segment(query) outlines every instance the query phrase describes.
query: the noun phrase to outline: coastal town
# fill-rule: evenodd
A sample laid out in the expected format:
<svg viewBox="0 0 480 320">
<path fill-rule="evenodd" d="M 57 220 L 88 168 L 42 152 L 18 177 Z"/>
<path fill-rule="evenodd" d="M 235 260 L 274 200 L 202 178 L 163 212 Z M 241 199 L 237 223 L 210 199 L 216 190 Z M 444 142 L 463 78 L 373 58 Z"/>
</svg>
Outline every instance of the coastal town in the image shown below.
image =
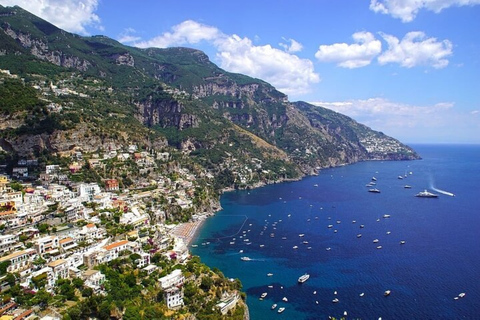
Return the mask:
<svg viewBox="0 0 480 320">
<path fill-rule="evenodd" d="M 0 175 L 0 274 L 3 302 L 0 311 L 0 319 L 77 319 L 75 307 L 79 302 L 94 296 L 108 296 L 114 288 L 110 282 L 108 269 L 119 264 L 128 264 L 128 268 L 118 269 L 136 276 L 129 286 L 140 286 L 140 291 L 147 289 L 146 283 L 157 289 L 154 302 L 161 302 L 162 307 L 156 312 L 174 315 L 175 310 L 182 310 L 192 294 L 192 285 L 209 289 L 212 285 L 207 281 L 216 276 L 208 273 L 193 272 L 199 262 L 197 257 L 191 257 L 188 247 L 200 225 L 214 211 L 195 212 L 194 208 L 198 208 L 197 177 L 186 168 L 176 168 L 174 176 L 160 174 L 153 180 L 139 179 L 139 184 L 131 184 L 130 188 L 120 187 L 123 183 L 116 179 L 104 179 L 100 182 L 72 181 L 81 172 L 102 168 L 110 161 L 125 161 L 131 158 L 139 168 L 155 168 L 156 160 L 167 161 L 170 156 L 168 152 L 160 153 L 137 152 L 137 146 L 130 146 L 123 152 L 111 152 L 101 157 L 91 153 L 86 160 L 82 151 L 74 150 L 63 158 L 68 166 L 46 165 L 40 169 L 37 160 L 20 159 L 11 170 L 11 176 Z M 218 286 L 222 291 L 215 294 L 213 299 L 206 298 L 215 305 L 214 311 L 220 316 L 230 314 L 241 299 L 239 281 L 232 279 L 216 279 Z M 168 210 L 172 206 L 191 214 L 183 223 L 175 222 Z M 107 307 L 107 317 L 128 319 L 128 315 L 115 315 L 123 312 L 112 305 Z M 189 287 L 190 296 L 185 300 L 184 286 Z M 26 296 L 32 298 L 27 303 Z"/>
</svg>

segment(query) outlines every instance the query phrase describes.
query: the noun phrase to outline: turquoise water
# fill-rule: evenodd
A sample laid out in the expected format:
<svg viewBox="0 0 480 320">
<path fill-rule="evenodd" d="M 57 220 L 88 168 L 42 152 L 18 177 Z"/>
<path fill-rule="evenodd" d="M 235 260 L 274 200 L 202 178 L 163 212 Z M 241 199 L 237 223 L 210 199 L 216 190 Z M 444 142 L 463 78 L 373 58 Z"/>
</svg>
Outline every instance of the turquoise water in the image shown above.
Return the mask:
<svg viewBox="0 0 480 320">
<path fill-rule="evenodd" d="M 370 161 L 321 171 L 320 175 L 295 182 L 272 185 L 249 191 L 238 191 L 225 194 L 221 200 L 224 209 L 206 222 L 193 243 L 199 246 L 191 250 L 209 266 L 219 268 L 227 277 L 238 278 L 243 282 L 252 319 L 325 319 L 329 316 L 341 317 L 346 310 L 348 318 L 381 319 L 480 319 L 480 193 L 480 146 L 420 145 L 414 147 L 424 160 L 391 162 Z M 438 199 L 417 198 L 413 195 L 425 189 L 438 194 Z M 373 176 L 377 179 L 375 187 L 382 193 L 370 193 L 365 185 L 370 182 Z M 296 282 L 303 273 L 310 273 L 310 279 L 301 285 Z M 270 309 L 273 303 L 286 308 L 282 315 Z M 466 293 L 464 298 L 453 299 L 462 292 Z M 252 261 L 241 261 L 242 256 L 250 257 Z M 262 300 L 258 299 L 265 291 L 268 295 Z M 392 290 L 388 297 L 383 296 L 386 290 Z M 403 188 L 407 183 L 412 189 Z M 284 296 L 289 302 L 281 301 Z"/>
</svg>

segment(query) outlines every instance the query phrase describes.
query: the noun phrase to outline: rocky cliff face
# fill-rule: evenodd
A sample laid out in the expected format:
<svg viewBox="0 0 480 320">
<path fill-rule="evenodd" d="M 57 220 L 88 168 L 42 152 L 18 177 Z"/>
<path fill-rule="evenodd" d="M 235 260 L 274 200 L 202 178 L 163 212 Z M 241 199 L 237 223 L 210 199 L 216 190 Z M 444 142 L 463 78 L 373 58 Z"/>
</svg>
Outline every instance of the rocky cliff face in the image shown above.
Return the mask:
<svg viewBox="0 0 480 320">
<path fill-rule="evenodd" d="M 16 40 L 25 48 L 29 50 L 31 54 L 40 59 L 45 60 L 56 65 L 68 68 L 74 68 L 85 72 L 91 65 L 89 61 L 73 56 L 68 55 L 60 51 L 56 50 L 50 51 L 47 43 L 37 38 L 32 38 L 31 34 L 14 31 L 8 23 L 3 23 L 2 28 L 3 32 L 15 40 Z"/>
<path fill-rule="evenodd" d="M 152 101 L 152 99 L 148 99 L 143 101 L 134 103 L 139 113 L 136 114 L 136 118 L 141 122 L 149 127 L 155 126 L 157 125 L 163 128 L 171 127 L 175 127 L 181 130 L 188 128 L 195 128 L 199 126 L 200 120 L 196 115 L 192 114 L 183 113 L 182 109 L 183 109 L 182 105 L 177 101 L 173 100 Z"/>
</svg>

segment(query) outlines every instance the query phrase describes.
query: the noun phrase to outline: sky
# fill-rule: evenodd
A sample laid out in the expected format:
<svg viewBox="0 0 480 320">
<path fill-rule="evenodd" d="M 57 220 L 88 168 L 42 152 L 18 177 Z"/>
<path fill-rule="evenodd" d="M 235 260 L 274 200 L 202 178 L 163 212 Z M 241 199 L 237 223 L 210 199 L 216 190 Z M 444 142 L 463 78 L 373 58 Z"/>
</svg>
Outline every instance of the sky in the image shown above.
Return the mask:
<svg viewBox="0 0 480 320">
<path fill-rule="evenodd" d="M 200 1 L 193 0 L 0 0 L 2 6 L 18 5 L 63 29 L 81 35 L 105 35 L 130 46 L 163 48 L 180 46 L 200 49 L 208 55 L 211 61 L 227 71 L 241 73 L 267 81 L 289 97 L 289 101 L 304 101 L 340 112 L 370 127 L 407 143 L 480 143 L 480 0 L 245 0 L 241 1 L 217 0 Z"/>
</svg>

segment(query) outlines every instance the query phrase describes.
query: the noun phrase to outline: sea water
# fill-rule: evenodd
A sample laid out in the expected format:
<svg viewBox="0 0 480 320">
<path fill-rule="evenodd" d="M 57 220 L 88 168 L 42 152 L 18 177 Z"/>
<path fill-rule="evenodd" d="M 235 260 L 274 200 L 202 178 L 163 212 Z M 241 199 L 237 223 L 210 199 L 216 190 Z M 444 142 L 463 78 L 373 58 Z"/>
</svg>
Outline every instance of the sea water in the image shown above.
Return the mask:
<svg viewBox="0 0 480 320">
<path fill-rule="evenodd" d="M 251 319 L 325 319 L 330 316 L 339 318 L 347 314 L 347 318 L 381 319 L 480 319 L 480 146 L 456 145 L 419 145 L 414 147 L 423 159 L 414 161 L 370 161 L 321 171 L 318 176 L 309 177 L 297 182 L 283 183 L 247 191 L 237 191 L 224 194 L 221 199 L 223 210 L 207 220 L 194 241 L 199 246 L 191 249 L 207 266 L 219 268 L 228 278 L 240 278 L 246 293 Z M 414 195 L 425 190 L 438 194 L 438 198 L 419 198 Z M 370 193 L 367 186 L 373 179 L 381 193 Z M 301 284 L 296 280 L 305 273 L 311 274 L 309 280 Z M 277 313 L 278 307 L 286 307 L 282 314 Z M 258 299 L 264 291 L 268 295 L 263 299 Z M 270 308 L 274 303 L 279 304 L 275 311 Z M 240 257 L 249 257 L 251 261 L 243 261 Z M 385 290 L 390 290 L 391 294 L 385 297 Z M 464 298 L 458 298 L 459 293 L 465 293 Z"/>
</svg>

